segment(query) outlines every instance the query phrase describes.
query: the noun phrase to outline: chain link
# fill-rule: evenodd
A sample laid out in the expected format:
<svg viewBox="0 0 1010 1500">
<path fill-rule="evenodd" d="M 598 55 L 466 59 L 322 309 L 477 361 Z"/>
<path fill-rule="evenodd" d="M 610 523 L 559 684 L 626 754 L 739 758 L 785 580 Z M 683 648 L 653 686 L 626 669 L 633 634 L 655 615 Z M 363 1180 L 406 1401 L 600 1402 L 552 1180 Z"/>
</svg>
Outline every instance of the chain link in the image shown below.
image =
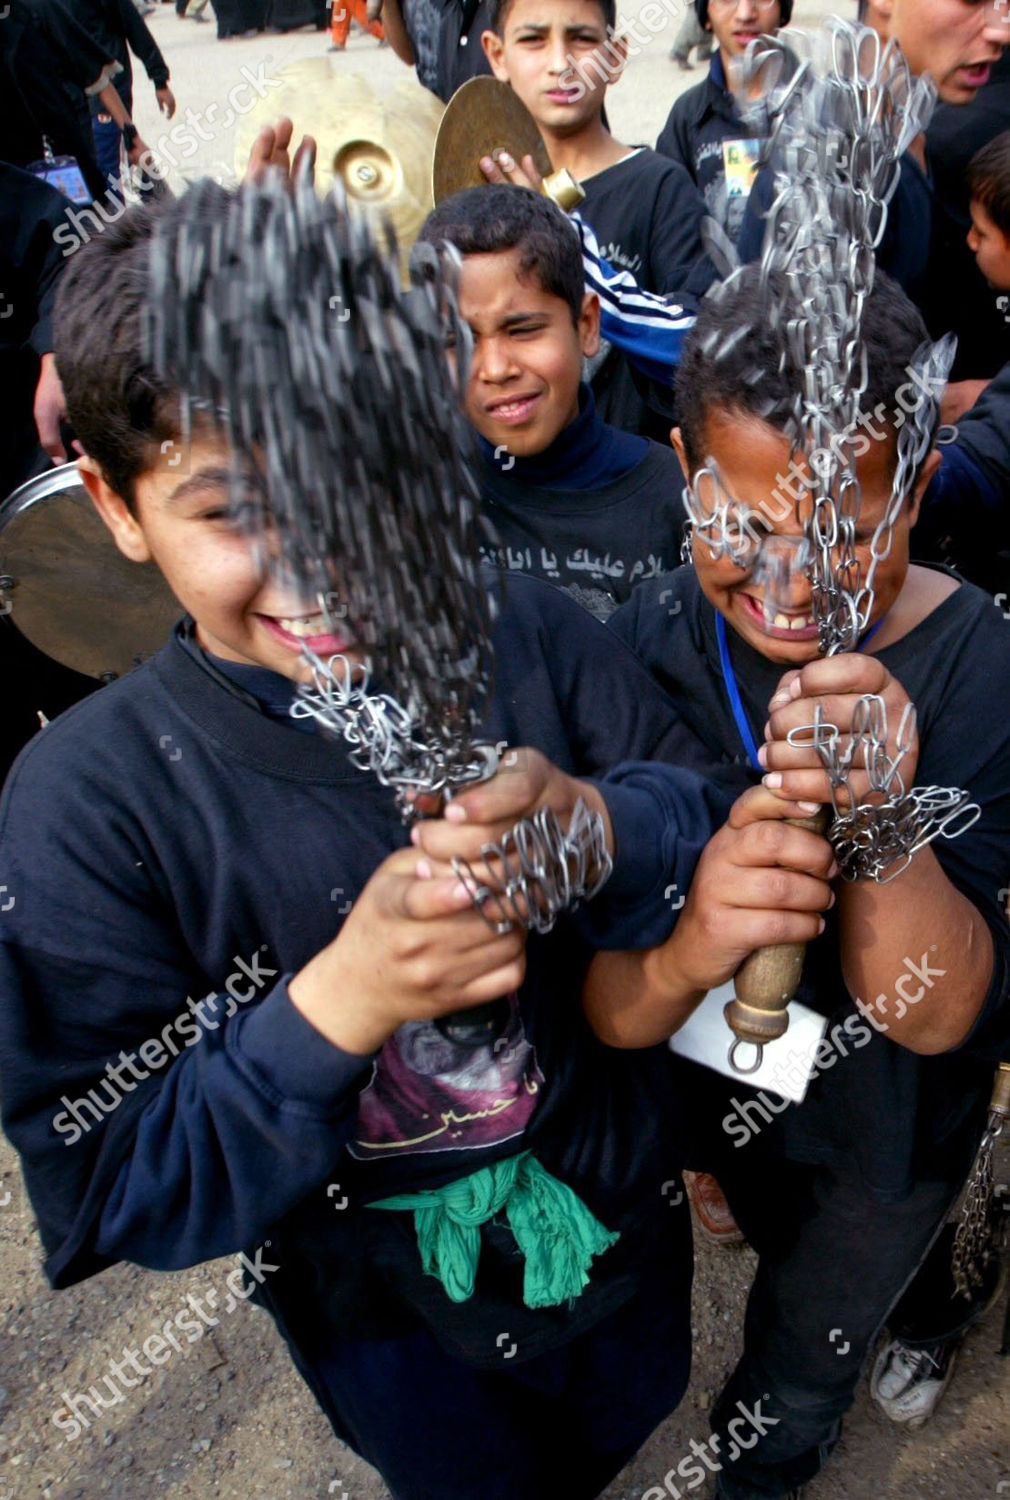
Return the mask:
<svg viewBox="0 0 1010 1500">
<path fill-rule="evenodd" d="M 786 737 L 792 747 L 816 750 L 829 778 L 834 818 L 828 832 L 844 880 L 872 879 L 880 884 L 889 883 L 907 868 L 915 854 L 939 836 L 950 840 L 964 833 L 977 821 L 981 810 L 963 790 L 933 786 L 906 788 L 900 767 L 915 742 L 915 707 L 906 703 L 896 734 L 894 753 L 890 750 L 886 704 L 879 695 L 865 695 L 855 704 L 850 733 L 845 744 L 836 726 L 825 721 L 821 704 L 816 705 L 814 723 L 792 729 Z M 867 773 L 872 800 L 858 800 L 851 781 L 855 770 Z"/>
</svg>

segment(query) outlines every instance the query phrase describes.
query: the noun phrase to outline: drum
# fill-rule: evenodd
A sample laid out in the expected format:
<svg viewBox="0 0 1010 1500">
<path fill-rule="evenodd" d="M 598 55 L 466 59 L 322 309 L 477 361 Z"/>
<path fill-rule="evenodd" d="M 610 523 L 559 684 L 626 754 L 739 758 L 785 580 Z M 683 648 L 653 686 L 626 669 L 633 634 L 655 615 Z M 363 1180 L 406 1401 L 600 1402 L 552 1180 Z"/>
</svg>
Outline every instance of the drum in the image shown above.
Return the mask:
<svg viewBox="0 0 1010 1500">
<path fill-rule="evenodd" d="M 19 633 L 50 659 L 88 677 L 109 682 L 160 649 L 183 611 L 154 565 L 133 563 L 122 555 L 87 494 L 74 463 L 49 470 L 22 485 L 0 505 L 0 610 Z"/>
</svg>

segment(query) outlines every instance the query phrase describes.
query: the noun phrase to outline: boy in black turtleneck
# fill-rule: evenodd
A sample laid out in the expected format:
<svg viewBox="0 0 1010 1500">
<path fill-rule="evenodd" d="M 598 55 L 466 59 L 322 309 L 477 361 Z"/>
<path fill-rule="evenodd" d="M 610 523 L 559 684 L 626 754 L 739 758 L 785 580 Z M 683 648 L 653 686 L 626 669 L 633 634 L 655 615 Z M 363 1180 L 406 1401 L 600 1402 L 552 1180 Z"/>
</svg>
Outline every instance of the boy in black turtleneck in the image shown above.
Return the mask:
<svg viewBox="0 0 1010 1500">
<path fill-rule="evenodd" d="M 480 437 L 483 500 L 499 538 L 488 550 L 488 561 L 558 583 L 600 619 L 605 619 L 639 581 L 657 576 L 677 564 L 683 519 L 683 473 L 673 450 L 606 424 L 597 414 L 591 389 L 582 381 L 582 360 L 598 346 L 600 309 L 597 295 L 586 292 L 579 242 L 564 215 L 545 197 L 509 185 L 468 189 L 446 200 L 430 215 L 420 237 L 434 243 L 450 241 L 463 255 L 459 307 L 475 338 L 467 394 L 467 412 Z"/>
</svg>

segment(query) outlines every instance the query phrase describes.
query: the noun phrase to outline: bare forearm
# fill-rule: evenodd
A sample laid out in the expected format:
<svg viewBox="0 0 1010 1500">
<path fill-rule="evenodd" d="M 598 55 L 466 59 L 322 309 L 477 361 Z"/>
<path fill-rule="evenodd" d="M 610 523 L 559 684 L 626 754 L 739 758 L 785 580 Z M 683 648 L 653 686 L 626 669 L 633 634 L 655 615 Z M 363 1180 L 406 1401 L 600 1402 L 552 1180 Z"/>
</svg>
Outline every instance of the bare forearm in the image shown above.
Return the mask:
<svg viewBox="0 0 1010 1500">
<path fill-rule="evenodd" d="M 907 871 L 885 886 L 866 881 L 840 887 L 839 916 L 843 972 L 849 992 L 873 1012 L 895 1042 L 923 1055 L 942 1053 L 962 1042 L 978 1015 L 991 981 L 993 961 L 992 939 L 984 919 L 970 901 L 951 884 L 930 848 L 917 853 Z"/>
<path fill-rule="evenodd" d="M 596 955 L 588 972 L 583 991 L 583 1004 L 588 1021 L 598 1038 L 608 1046 L 625 1049 L 645 1048 L 664 1041 L 678 1029 L 704 997 L 705 991 L 693 987 L 678 970 L 670 939 L 660 947 L 643 952 L 601 952 Z"/>
<path fill-rule="evenodd" d="M 104 107 L 112 117 L 116 124 L 121 128 L 130 121 L 129 115 L 118 92 L 113 84 L 109 84 L 97 95 Z"/>
</svg>

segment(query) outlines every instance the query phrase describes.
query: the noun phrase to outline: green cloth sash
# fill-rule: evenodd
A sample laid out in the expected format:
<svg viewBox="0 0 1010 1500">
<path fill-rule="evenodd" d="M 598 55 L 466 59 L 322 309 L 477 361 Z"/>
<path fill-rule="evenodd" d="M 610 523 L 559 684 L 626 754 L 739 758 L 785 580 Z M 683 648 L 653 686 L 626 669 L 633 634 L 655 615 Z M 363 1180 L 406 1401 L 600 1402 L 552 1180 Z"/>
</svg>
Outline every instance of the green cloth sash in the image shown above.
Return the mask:
<svg viewBox="0 0 1010 1500">
<path fill-rule="evenodd" d="M 413 1211 L 418 1245 L 425 1272 L 438 1276 L 453 1302 L 465 1301 L 473 1294 L 480 1247 L 480 1226 L 504 1209 L 517 1244 L 525 1259 L 523 1302 L 532 1309 L 553 1306 L 576 1299 L 588 1282 L 590 1261 L 618 1241 L 619 1233 L 606 1230 L 572 1189 L 554 1177 L 527 1151 L 438 1188 L 393 1196 L 369 1205 L 376 1209 Z"/>
</svg>

